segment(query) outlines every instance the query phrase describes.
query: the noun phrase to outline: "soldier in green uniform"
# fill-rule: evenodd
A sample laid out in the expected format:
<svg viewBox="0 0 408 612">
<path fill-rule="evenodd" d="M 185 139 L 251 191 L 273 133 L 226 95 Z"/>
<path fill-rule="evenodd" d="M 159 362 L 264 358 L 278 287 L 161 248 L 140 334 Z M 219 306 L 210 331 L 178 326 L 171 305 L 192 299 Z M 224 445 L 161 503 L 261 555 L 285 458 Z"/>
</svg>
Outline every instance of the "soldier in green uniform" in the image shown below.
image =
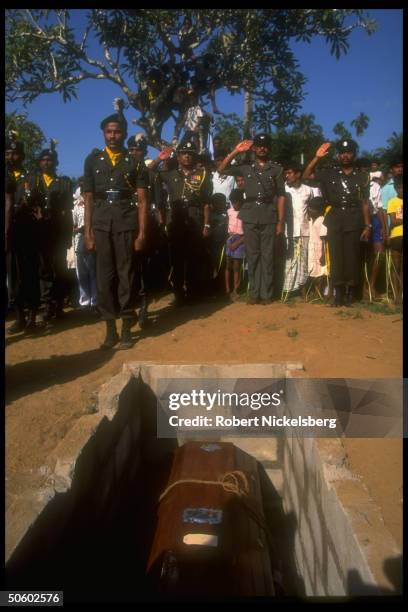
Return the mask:
<svg viewBox="0 0 408 612">
<path fill-rule="evenodd" d="M 13 304 L 16 314 L 16 320 L 8 329 L 9 333 L 27 332 L 34 331 L 36 327 L 36 316 L 40 301 L 38 220 L 36 210 L 33 205 L 29 184 L 30 178 L 23 165 L 25 155 L 23 142 L 9 137 L 6 142 L 6 160 L 9 171 L 15 182 L 13 211 L 9 220 L 10 226 L 10 247 L 7 258 L 7 272 L 9 296 L 9 301 Z M 26 319 L 25 308 L 28 308 L 28 319 Z"/>
<path fill-rule="evenodd" d="M 178 168 L 173 170 L 160 172 L 160 177 L 168 195 L 169 219 L 166 220 L 172 270 L 172 279 L 176 305 L 181 305 L 202 295 L 206 289 L 207 254 L 205 240 L 209 236 L 210 230 L 209 218 L 210 210 L 210 198 L 212 194 L 212 183 L 211 174 L 204 169 L 197 166 L 197 149 L 193 142 L 188 141 L 181 144 L 177 150 Z"/>
<path fill-rule="evenodd" d="M 248 265 L 249 289 L 248 304 L 268 304 L 272 301 L 273 291 L 273 261 L 275 236 L 283 234 L 284 228 L 285 189 L 284 185 L 283 170 L 281 166 L 269 160 L 272 142 L 269 134 L 257 134 L 253 140 L 246 140 L 238 144 L 234 149 L 223 161 L 218 169 L 219 173 L 232 176 L 243 176 L 245 180 L 245 200 L 238 217 L 243 221 L 245 249 Z M 255 155 L 255 162 L 231 165 L 231 161 L 236 155 L 250 150 L 252 148 Z"/>
<path fill-rule="evenodd" d="M 352 139 L 343 139 L 336 144 L 336 150 L 338 154 L 339 166 L 323 168 L 316 168 L 317 163 L 328 154 L 331 143 L 325 143 L 320 146 L 315 155 L 304 171 L 303 178 L 315 178 L 320 181 L 322 193 L 326 203 L 331 207 L 325 216 L 330 259 L 330 272 L 335 293 L 334 306 L 351 305 L 356 296 L 355 292 L 360 281 L 361 267 L 361 248 L 360 241 L 368 241 L 371 230 L 369 203 L 369 174 L 358 169 L 355 162 L 358 146 Z"/>
<path fill-rule="evenodd" d="M 85 244 L 89 250 L 96 249 L 97 302 L 102 319 L 106 321 L 106 336 L 101 348 L 112 348 L 120 341 L 116 328 L 116 316 L 122 317 L 122 328 L 119 348 L 126 349 L 132 346 L 131 327 L 135 319 L 135 308 L 138 291 L 135 262 L 135 251 L 143 250 L 145 241 L 146 221 L 148 198 L 147 188 L 148 182 L 144 165 L 134 159 L 124 145 L 127 134 L 127 122 L 121 113 L 108 116 L 101 123 L 106 147 L 102 150 L 95 149 L 86 159 L 84 169 L 85 225 Z M 133 197 L 137 193 L 137 208 Z"/>
<path fill-rule="evenodd" d="M 38 230 L 40 254 L 40 278 L 41 300 L 45 307 L 43 321 L 50 321 L 53 317 L 60 318 L 64 316 L 63 310 L 67 278 L 66 250 L 71 246 L 73 225 L 72 216 L 72 183 L 68 177 L 57 175 L 58 157 L 52 140 L 51 146 L 41 152 L 38 158 L 39 171 L 29 179 L 29 188 L 33 204 L 38 212 Z"/>
</svg>

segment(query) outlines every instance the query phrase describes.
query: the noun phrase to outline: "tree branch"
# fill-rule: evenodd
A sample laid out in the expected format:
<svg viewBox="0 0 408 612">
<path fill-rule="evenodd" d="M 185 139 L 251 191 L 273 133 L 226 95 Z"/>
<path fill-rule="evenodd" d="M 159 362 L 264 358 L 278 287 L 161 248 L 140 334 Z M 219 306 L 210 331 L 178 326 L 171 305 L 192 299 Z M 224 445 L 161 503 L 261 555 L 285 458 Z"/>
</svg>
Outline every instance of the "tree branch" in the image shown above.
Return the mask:
<svg viewBox="0 0 408 612">
<path fill-rule="evenodd" d="M 114 75 L 112 79 L 117 85 L 121 87 L 125 94 L 129 97 L 132 93 L 130 87 L 128 86 L 119 70 L 117 63 L 115 64 L 109 49 L 105 44 L 104 47 L 104 54 L 106 59 L 108 63 L 112 69 Z"/>
<path fill-rule="evenodd" d="M 47 35 L 45 33 L 39 25 L 35 18 L 33 16 L 30 10 L 31 9 L 25 9 L 29 16 L 34 26 L 35 27 L 36 27 L 39 32 L 45 36 Z"/>
<path fill-rule="evenodd" d="M 58 79 L 58 72 L 55 60 L 55 58 L 52 52 L 50 51 L 51 62 L 53 67 L 54 77 L 55 81 L 59 80 Z"/>
<path fill-rule="evenodd" d="M 88 25 L 85 30 L 82 41 L 80 45 L 79 49 L 81 53 L 84 53 L 85 45 L 87 38 L 91 29 L 91 26 Z"/>
<path fill-rule="evenodd" d="M 163 31 L 160 23 L 158 21 L 157 27 L 159 35 L 164 45 L 167 49 L 168 50 L 171 61 L 174 65 L 175 61 L 175 55 L 177 51 L 176 47 L 174 45 L 171 40 L 170 36 L 166 35 Z"/>
</svg>

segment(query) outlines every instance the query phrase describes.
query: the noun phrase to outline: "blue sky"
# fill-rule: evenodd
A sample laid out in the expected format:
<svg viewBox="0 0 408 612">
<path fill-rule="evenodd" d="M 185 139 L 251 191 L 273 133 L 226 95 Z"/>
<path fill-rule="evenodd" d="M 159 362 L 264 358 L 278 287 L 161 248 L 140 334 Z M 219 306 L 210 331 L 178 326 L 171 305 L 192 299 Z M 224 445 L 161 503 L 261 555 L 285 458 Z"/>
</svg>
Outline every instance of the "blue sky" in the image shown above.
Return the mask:
<svg viewBox="0 0 408 612">
<path fill-rule="evenodd" d="M 331 130 L 338 121 L 343 121 L 348 129 L 354 133 L 349 124 L 362 110 L 370 117 L 370 124 L 364 135 L 358 140 L 361 150 L 372 150 L 385 145 L 392 132 L 402 132 L 402 85 L 403 81 L 402 50 L 402 31 L 403 13 L 401 9 L 382 9 L 368 11 L 378 24 L 378 30 L 370 37 L 363 30 L 353 31 L 350 39 L 350 51 L 338 61 L 330 55 L 328 46 L 322 39 L 316 39 L 309 45 L 302 43 L 293 43 L 293 48 L 300 65 L 300 69 L 307 79 L 301 113 L 314 113 L 317 121 L 321 125 L 327 138 L 335 138 Z M 28 112 L 28 118 L 39 125 L 47 138 L 58 139 L 59 173 L 79 177 L 83 171 L 83 162 L 88 153 L 95 147 L 103 146 L 102 134 L 99 128 L 100 119 L 113 112 L 112 103 L 113 98 L 121 95 L 121 90 L 108 81 L 89 81 L 81 83 L 78 89 L 78 99 L 66 104 L 58 94 L 42 95 L 24 109 L 21 104 L 6 104 L 6 111 L 15 109 Z M 217 103 L 221 111 L 228 113 L 234 112 L 242 116 L 244 98 L 240 95 L 230 96 L 226 91 L 218 91 Z M 129 109 L 124 112 L 129 123 L 129 134 L 141 130 L 131 124 L 131 119 L 138 117 L 136 111 Z M 161 134 L 166 140 L 172 137 L 172 125 Z M 155 156 L 158 151 L 149 147 L 149 157 Z M 80 24 L 83 11 L 77 10 L 77 17 Z"/>
</svg>

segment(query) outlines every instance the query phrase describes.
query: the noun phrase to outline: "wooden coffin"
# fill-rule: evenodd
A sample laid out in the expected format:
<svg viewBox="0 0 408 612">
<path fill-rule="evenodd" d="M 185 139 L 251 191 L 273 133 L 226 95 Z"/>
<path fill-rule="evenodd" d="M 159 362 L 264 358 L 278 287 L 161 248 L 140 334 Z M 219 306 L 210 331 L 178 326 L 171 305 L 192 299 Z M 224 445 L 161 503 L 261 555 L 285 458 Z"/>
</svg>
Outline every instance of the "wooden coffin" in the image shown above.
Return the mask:
<svg viewBox="0 0 408 612">
<path fill-rule="evenodd" d="M 267 534 L 262 507 L 260 485 L 256 460 L 230 443 L 193 441 L 185 444 L 176 450 L 167 488 L 159 503 L 157 527 L 149 557 L 147 570 L 157 592 L 168 597 L 240 597 L 273 596 L 274 592 Z M 223 486 L 217 483 L 223 479 Z"/>
</svg>

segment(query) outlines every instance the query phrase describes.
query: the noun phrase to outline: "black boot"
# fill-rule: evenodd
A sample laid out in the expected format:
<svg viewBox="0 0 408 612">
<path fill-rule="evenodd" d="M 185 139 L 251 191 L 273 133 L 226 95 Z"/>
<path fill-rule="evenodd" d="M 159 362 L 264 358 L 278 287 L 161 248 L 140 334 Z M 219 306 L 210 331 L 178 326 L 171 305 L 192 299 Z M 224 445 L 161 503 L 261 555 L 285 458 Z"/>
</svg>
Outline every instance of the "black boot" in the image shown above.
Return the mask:
<svg viewBox="0 0 408 612">
<path fill-rule="evenodd" d="M 120 343 L 117 349 L 123 350 L 131 348 L 133 346 L 133 342 L 131 336 L 132 318 L 122 318 L 122 326 Z"/>
<path fill-rule="evenodd" d="M 24 330 L 26 326 L 26 322 L 24 310 L 24 309 L 20 307 L 16 308 L 16 319 L 14 323 L 8 328 L 8 332 L 13 334 L 14 333 L 18 333 Z"/>
<path fill-rule="evenodd" d="M 334 307 L 340 307 L 344 306 L 344 301 L 345 297 L 344 286 L 340 285 L 339 285 L 335 287 L 335 297 L 334 301 L 332 305 Z"/>
<path fill-rule="evenodd" d="M 30 310 L 29 313 L 26 326 L 24 332 L 28 334 L 36 331 L 37 330 L 36 319 L 36 310 Z"/>
<path fill-rule="evenodd" d="M 347 289 L 345 296 L 344 305 L 347 307 L 352 307 L 353 304 L 355 300 L 355 295 L 354 288 L 350 286 Z"/>
<path fill-rule="evenodd" d="M 59 320 L 61 320 L 65 318 L 66 316 L 66 314 L 64 310 L 64 302 L 58 302 L 56 305 L 55 314 L 55 318 Z"/>
<path fill-rule="evenodd" d="M 116 325 L 115 320 L 106 320 L 106 336 L 104 341 L 100 347 L 102 349 L 112 349 L 119 340 L 119 337 L 116 329 Z"/>
<path fill-rule="evenodd" d="M 52 304 L 47 304 L 46 303 L 44 312 L 41 317 L 43 322 L 49 322 L 55 315 L 55 309 Z"/>
<path fill-rule="evenodd" d="M 145 297 L 142 301 L 142 305 L 139 312 L 138 316 L 138 320 L 140 328 L 144 329 L 149 326 L 150 322 L 148 319 L 147 302 L 146 298 Z"/>
</svg>

